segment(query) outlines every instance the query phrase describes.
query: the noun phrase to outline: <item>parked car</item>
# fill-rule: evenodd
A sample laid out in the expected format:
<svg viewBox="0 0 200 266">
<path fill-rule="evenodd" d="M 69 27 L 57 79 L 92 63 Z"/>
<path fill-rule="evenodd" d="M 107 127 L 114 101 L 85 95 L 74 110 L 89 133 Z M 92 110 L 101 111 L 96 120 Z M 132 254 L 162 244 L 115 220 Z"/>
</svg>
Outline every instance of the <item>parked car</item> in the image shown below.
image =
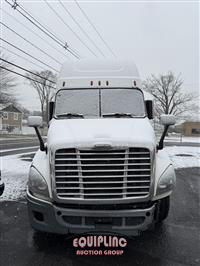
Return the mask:
<svg viewBox="0 0 200 266">
<path fill-rule="evenodd" d="M 0 172 L 0 197 L 3 193 L 4 189 L 4 184 L 1 179 L 1 169 Z"/>
</svg>

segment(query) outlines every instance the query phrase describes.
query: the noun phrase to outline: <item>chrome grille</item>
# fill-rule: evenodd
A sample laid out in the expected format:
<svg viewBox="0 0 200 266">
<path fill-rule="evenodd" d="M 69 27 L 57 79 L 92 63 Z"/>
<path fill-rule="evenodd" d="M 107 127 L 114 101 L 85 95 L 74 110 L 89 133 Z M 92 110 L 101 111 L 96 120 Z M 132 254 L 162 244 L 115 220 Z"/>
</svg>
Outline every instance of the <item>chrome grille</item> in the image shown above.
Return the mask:
<svg viewBox="0 0 200 266">
<path fill-rule="evenodd" d="M 93 149 L 72 149 L 60 149 L 55 152 L 55 181 L 57 197 L 61 199 L 71 198 L 88 199 L 114 199 L 136 197 L 146 197 L 149 193 L 151 177 L 151 168 L 150 153 L 148 149 L 144 148 L 111 149 L 109 150 Z"/>
</svg>

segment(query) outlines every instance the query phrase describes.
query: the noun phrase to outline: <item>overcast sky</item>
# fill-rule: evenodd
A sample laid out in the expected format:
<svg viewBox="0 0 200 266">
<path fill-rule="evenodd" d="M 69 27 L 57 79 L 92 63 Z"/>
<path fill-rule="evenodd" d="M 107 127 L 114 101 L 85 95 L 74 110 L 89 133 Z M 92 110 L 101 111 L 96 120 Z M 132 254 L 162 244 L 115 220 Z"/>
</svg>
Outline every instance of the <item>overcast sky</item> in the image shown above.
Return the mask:
<svg viewBox="0 0 200 266">
<path fill-rule="evenodd" d="M 132 58 L 138 67 L 142 79 L 147 78 L 151 73 L 155 74 L 166 73 L 171 70 L 176 74 L 181 73 L 184 81 L 184 89 L 191 91 L 198 90 L 199 86 L 199 1 L 97 1 L 89 0 L 91 1 L 79 1 L 80 6 L 82 7 L 110 47 L 119 58 Z M 24 37 L 42 49 L 61 63 L 69 59 L 60 53 L 67 53 L 53 41 L 41 32 L 6 3 L 3 0 L 1 6 L 4 11 L 1 10 L 2 21 Z M 44 1 L 28 1 L 17 1 L 20 4 L 44 25 L 57 35 L 61 40 L 65 41 L 84 58 L 94 57 L 92 54 L 55 14 L 51 10 Z M 62 1 L 66 7 L 77 21 L 84 29 L 103 53 L 108 57 L 113 57 L 94 30 L 89 24 L 73 0 L 71 1 Z M 7 29 L 3 27 L 2 32 L 3 38 L 31 54 L 46 63 L 59 70 L 60 66 L 57 62 L 42 53 Z M 31 110 L 39 110 L 40 105 L 36 92 L 30 87 L 25 79 L 17 77 L 18 84 L 16 91 L 20 102 L 27 108 Z M 69 16 L 58 1 L 49 1 L 52 7 L 61 15 L 64 20 L 90 49 L 100 57 L 101 55 L 90 40 L 83 33 Z M 26 68 L 39 71 L 43 69 L 5 51 L 6 54 L 12 62 L 20 65 Z M 5 11 L 44 39 L 44 41 L 25 28 L 21 24 L 5 13 Z M 22 56 L 28 57 L 3 42 L 2 46 Z M 31 60 L 42 67 L 43 65 L 29 58 Z M 14 69 L 23 74 L 25 72 Z"/>
</svg>

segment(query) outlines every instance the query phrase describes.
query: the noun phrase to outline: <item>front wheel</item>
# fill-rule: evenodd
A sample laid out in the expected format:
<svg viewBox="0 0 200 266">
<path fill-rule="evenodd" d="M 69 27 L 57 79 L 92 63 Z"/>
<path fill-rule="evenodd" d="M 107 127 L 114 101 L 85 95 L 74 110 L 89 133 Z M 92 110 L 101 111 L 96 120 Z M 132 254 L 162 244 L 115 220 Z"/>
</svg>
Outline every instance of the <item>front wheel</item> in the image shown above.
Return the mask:
<svg viewBox="0 0 200 266">
<path fill-rule="evenodd" d="M 170 205 L 170 196 L 167 197 L 162 199 L 161 199 L 159 203 L 158 204 L 157 222 L 157 223 L 161 223 L 162 221 L 166 219 L 169 213 Z"/>
</svg>

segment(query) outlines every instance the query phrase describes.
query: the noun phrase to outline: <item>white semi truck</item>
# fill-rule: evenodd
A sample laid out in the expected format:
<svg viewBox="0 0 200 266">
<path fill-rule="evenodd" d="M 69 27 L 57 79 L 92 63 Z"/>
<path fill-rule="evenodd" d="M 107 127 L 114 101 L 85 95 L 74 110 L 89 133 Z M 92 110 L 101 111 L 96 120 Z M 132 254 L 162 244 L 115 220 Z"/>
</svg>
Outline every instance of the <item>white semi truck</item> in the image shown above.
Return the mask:
<svg viewBox="0 0 200 266">
<path fill-rule="evenodd" d="M 145 99 L 141 87 L 141 83 L 136 66 L 131 62 L 109 61 L 95 61 L 81 60 L 74 63 L 67 63 L 63 64 L 58 78 L 56 95 L 54 101 L 49 104 L 49 125 L 47 142 L 44 143 L 38 128 L 42 122 L 41 117 L 29 117 L 29 125 L 35 128 L 40 142 L 40 148 L 37 152 L 30 168 L 27 195 L 28 207 L 30 222 L 33 228 L 38 231 L 63 234 L 74 233 L 81 233 L 95 231 L 108 231 L 130 235 L 134 235 L 149 228 L 154 224 L 161 222 L 167 217 L 170 203 L 170 195 L 175 185 L 175 173 L 171 162 L 163 148 L 163 141 L 169 125 L 175 124 L 173 115 L 161 115 L 161 122 L 164 126 L 164 131 L 158 144 L 150 121 L 153 117 L 153 107 L 152 100 Z"/>
</svg>

